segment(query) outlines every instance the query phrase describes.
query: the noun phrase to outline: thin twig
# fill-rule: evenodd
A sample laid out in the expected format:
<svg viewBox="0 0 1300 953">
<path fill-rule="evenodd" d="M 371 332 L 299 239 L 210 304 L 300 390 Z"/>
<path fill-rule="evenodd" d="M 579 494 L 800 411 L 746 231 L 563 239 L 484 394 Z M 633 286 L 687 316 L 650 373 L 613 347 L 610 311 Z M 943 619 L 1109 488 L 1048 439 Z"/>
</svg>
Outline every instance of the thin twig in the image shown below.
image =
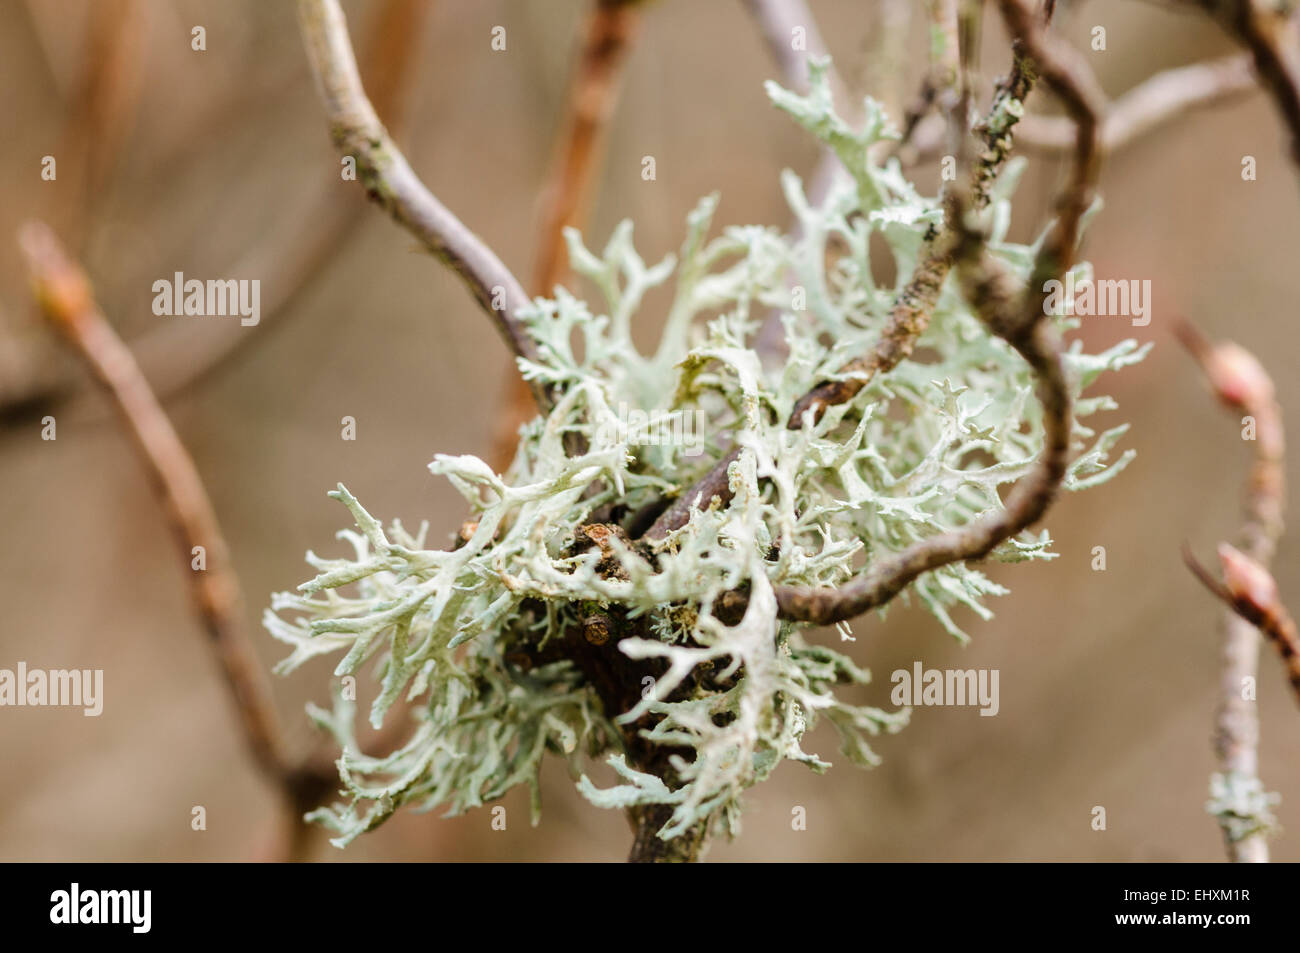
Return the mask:
<svg viewBox="0 0 1300 953">
<path fill-rule="evenodd" d="M 1267 571 L 1282 533 L 1285 495 L 1284 434 L 1280 404 L 1275 399 L 1273 381 L 1252 354 L 1231 343 L 1210 344 L 1193 326 L 1182 321 L 1174 327 L 1180 339 L 1200 365 L 1217 397 L 1235 414 L 1252 417 L 1255 427 L 1254 458 L 1243 499 L 1244 519 L 1239 534 L 1239 547 L 1252 561 Z M 1235 611 L 1225 611 L 1221 624 L 1220 698 L 1215 717 L 1214 743 L 1219 774 L 1239 790 L 1258 790 L 1258 760 L 1259 716 L 1254 696 L 1245 697 L 1244 685 L 1257 679 L 1259 638 L 1255 628 Z M 1239 816 L 1218 816 L 1230 861 L 1239 862 L 1268 862 L 1267 823 L 1241 835 Z"/>
<path fill-rule="evenodd" d="M 904 116 L 900 148 L 906 147 L 919 123 L 939 101 L 945 92 L 956 93 L 959 87 L 961 70 L 959 50 L 959 31 L 958 0 L 927 0 L 930 55 L 930 63 L 918 95 Z M 947 113 L 947 107 L 939 103 L 942 112 Z"/>
<path fill-rule="evenodd" d="M 1249 55 L 1237 54 L 1230 56 L 1162 71 L 1129 90 L 1113 101 L 1102 123 L 1101 139 L 1104 152 L 1116 152 L 1157 128 L 1189 112 L 1214 106 L 1240 97 L 1257 89 Z M 1017 146 L 1028 152 L 1068 152 L 1074 145 L 1074 124 L 1067 118 L 1033 114 L 1023 117 L 1018 131 Z"/>
<path fill-rule="evenodd" d="M 817 420 L 831 406 L 849 401 L 879 374 L 888 372 L 909 356 L 926 327 L 954 261 L 953 253 L 959 236 L 951 219 L 933 240 L 896 299 L 872 351 L 841 366 L 833 379 L 819 383 L 798 400 L 786 426 L 799 430 L 808 412 Z M 969 204 L 978 211 L 986 206 L 993 183 L 1011 152 L 1014 128 L 1021 110 L 1016 107 L 1026 99 L 1036 80 L 1035 68 L 1020 54 L 1018 44 L 1013 44 L 1013 65 L 1008 75 L 1000 82 L 989 112 L 974 128 L 980 146 L 978 158 L 969 174 Z M 680 498 L 707 501 L 716 496 L 723 505 L 731 499 L 726 471 L 733 459 L 729 457 L 721 460 Z M 684 525 L 689 517 L 689 507 L 675 506 L 655 523 L 654 530 L 659 538 Z"/>
<path fill-rule="evenodd" d="M 869 568 L 866 573 L 841 588 L 777 587 L 776 594 L 782 618 L 821 625 L 844 621 L 887 602 L 921 574 L 947 564 L 984 557 L 1005 540 L 1038 521 L 1052 503 L 1066 471 L 1071 431 L 1071 401 L 1056 339 L 1045 316 L 1043 281 L 1060 275 L 1072 265 L 1078 246 L 1080 217 L 1090 202 L 1097 171 L 1099 117 L 1104 103 L 1091 72 L 1072 49 L 1048 35 L 1041 17 L 1023 0 L 1003 0 L 1000 4 L 1007 26 L 1033 73 L 1040 74 L 1066 106 L 1078 126 L 1071 175 L 1058 202 L 1059 216 L 1033 267 L 1029 286 L 1019 290 L 1008 272 L 987 252 L 982 237 L 969 228 L 965 217 L 982 182 L 977 174 L 965 188 L 954 188 L 948 196 L 950 226 L 958 231 L 954 255 L 964 292 L 990 331 L 1012 344 L 1035 372 L 1044 421 L 1044 445 L 1034 470 L 1015 485 L 1003 508 L 962 527 L 920 541 Z"/>
<path fill-rule="evenodd" d="M 556 285 L 566 283 L 570 275 L 565 230 L 570 227 L 582 228 L 586 220 L 592 188 L 606 150 L 605 131 L 617 103 L 623 69 L 639 24 L 638 0 L 594 0 L 585 22 L 582 40 L 567 96 L 566 112 L 557 141 L 557 154 L 548 183 L 543 192 L 543 209 L 539 225 L 532 288 L 537 295 L 552 295 Z M 506 468 L 515 452 L 519 426 L 535 412 L 529 388 L 521 378 L 512 378 L 494 440 L 494 456 L 499 470 Z"/>
<path fill-rule="evenodd" d="M 804 0 L 744 0 L 763 37 L 768 51 L 777 63 L 785 81 L 795 92 L 806 94 L 809 90 L 808 60 L 828 57 L 827 48 L 814 18 Z M 845 103 L 848 98 L 847 89 L 836 71 L 832 71 L 826 76 L 832 95 L 836 103 Z M 803 49 L 795 49 L 794 42 L 795 30 L 802 30 Z"/>
<path fill-rule="evenodd" d="M 1273 99 L 1290 135 L 1290 152 L 1295 163 L 1300 169 L 1300 46 L 1297 42 L 1297 25 L 1291 3 L 1266 4 L 1250 0 L 1189 0 L 1205 11 L 1250 52 L 1260 80 Z"/>
<path fill-rule="evenodd" d="M 129 345 L 154 393 L 164 402 L 195 387 L 235 357 L 245 345 L 262 341 L 351 237 L 365 207 L 363 202 L 338 202 L 339 172 L 329 169 L 301 209 L 287 212 L 278 226 L 261 234 L 219 274 L 238 276 L 262 276 L 261 318 L 255 331 L 230 322 L 165 322 L 130 340 Z M 375 27 L 369 32 L 363 58 L 363 73 L 371 80 L 372 104 L 396 136 L 403 125 L 405 97 L 418 44 L 421 20 L 431 8 L 421 0 L 387 0 L 375 10 Z M 4 378 L 4 389 L 0 396 L 0 415 L 21 420 L 24 411 L 41 412 L 76 393 L 77 380 L 59 364 L 29 371 L 17 379 Z M 101 412 L 98 405 L 85 409 L 83 419 L 92 419 Z M 24 349 L 19 358 L 30 364 L 37 356 Z M 80 416 L 84 408 L 77 406 L 72 412 Z"/>
<path fill-rule="evenodd" d="M 43 313 L 86 364 L 116 408 L 157 491 L 175 531 L 186 566 L 202 551 L 205 568 L 190 573 L 193 599 L 237 709 L 243 733 L 257 766 L 281 791 L 292 830 L 300 825 L 299 814 L 335 782 L 334 771 L 291 761 L 272 701 L 268 682 L 246 627 L 243 599 L 220 526 L 197 469 L 132 356 L 98 308 L 87 276 L 67 255 L 50 229 L 41 223 L 29 223 L 18 236 L 37 301 Z M 300 843 L 300 834 L 294 833 L 290 841 Z"/>
<path fill-rule="evenodd" d="M 1016 483 L 1003 508 L 955 530 L 928 537 L 872 566 L 866 573 L 840 588 L 777 586 L 776 593 L 781 618 L 824 625 L 847 620 L 887 602 L 923 573 L 951 563 L 982 558 L 1007 539 L 1036 522 L 1051 504 L 1066 470 L 1070 436 L 1071 402 L 1057 343 L 1041 308 L 1032 310 L 1033 288 L 1025 295 L 979 240 L 963 242 L 957 253 L 963 289 L 989 330 L 1008 341 L 1034 370 L 1038 380 L 1038 396 L 1044 411 L 1044 446 L 1033 471 Z M 956 215 L 964 215 L 962 203 L 954 197 Z"/>
<path fill-rule="evenodd" d="M 141 84 L 138 45 L 146 25 L 140 21 L 148 14 L 133 0 L 105 0 L 93 7 L 89 18 L 84 62 L 59 148 L 61 181 L 58 197 L 64 205 L 61 221 L 77 247 L 83 243 L 89 210 L 99 201 L 106 181 L 131 130 Z"/>
<path fill-rule="evenodd" d="M 810 91 L 808 60 L 828 58 L 829 54 L 813 15 L 803 0 L 746 0 L 746 4 L 763 37 L 769 54 L 776 63 L 787 87 L 802 95 Z M 807 187 L 808 202 L 814 206 L 822 205 L 837 182 L 848 175 L 835 151 L 823 145 Z M 773 308 L 767 314 L 755 338 L 754 347 L 765 358 L 776 357 L 783 352 L 784 342 L 780 308 Z M 833 99 L 840 108 L 848 108 L 849 92 L 834 64 L 828 67 L 826 78 Z M 793 48 L 796 29 L 803 30 L 804 50 Z M 791 236 L 797 240 L 801 234 L 801 224 L 796 221 Z M 881 21 L 888 17 L 888 9 L 877 11 Z"/>
<path fill-rule="evenodd" d="M 522 286 L 491 249 L 440 202 L 421 182 L 381 123 L 363 89 L 342 10 L 336 0 L 298 0 L 299 26 L 330 126 L 332 138 L 341 155 L 355 159 L 358 177 L 368 195 L 437 257 L 455 271 L 491 319 L 516 358 L 537 359 L 537 344 L 516 316 L 530 302 Z M 534 382 L 532 389 L 539 408 L 547 410 L 553 398 L 547 386 Z"/>
<path fill-rule="evenodd" d="M 1126 92 L 1112 102 L 1102 122 L 1101 150 L 1109 154 L 1130 146 L 1144 136 L 1188 113 L 1222 104 L 1247 95 L 1258 88 L 1252 68 L 1252 58 L 1246 53 L 1169 69 L 1156 74 Z M 1016 148 L 1024 152 L 1048 154 L 1069 153 L 1074 147 L 1074 126 L 1068 117 L 1026 114 L 1016 128 Z M 938 116 L 930 116 L 918 126 L 910 149 L 904 151 L 901 157 L 905 166 L 940 155 L 947 148 L 944 121 Z"/>
<path fill-rule="evenodd" d="M 1225 582 L 1219 583 L 1185 548 L 1184 557 L 1193 574 L 1215 595 L 1243 619 L 1255 627 L 1275 645 L 1282 659 L 1288 680 L 1300 704 L 1300 635 L 1293 617 L 1281 600 L 1276 581 L 1267 569 L 1227 543 L 1220 543 L 1218 551 Z"/>
</svg>

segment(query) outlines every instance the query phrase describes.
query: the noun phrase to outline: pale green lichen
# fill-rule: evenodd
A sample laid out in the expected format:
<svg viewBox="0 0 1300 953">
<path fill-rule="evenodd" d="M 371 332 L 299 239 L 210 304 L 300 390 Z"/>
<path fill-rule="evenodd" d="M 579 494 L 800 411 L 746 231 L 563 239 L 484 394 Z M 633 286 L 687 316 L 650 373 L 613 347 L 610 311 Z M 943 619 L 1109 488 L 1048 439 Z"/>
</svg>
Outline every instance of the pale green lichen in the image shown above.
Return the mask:
<svg viewBox="0 0 1300 953">
<path fill-rule="evenodd" d="M 868 673 L 777 617 L 774 584 L 842 585 L 864 564 L 1002 507 L 999 491 L 1029 471 L 1041 453 L 1041 415 L 1030 370 L 1005 342 L 989 334 L 949 279 L 914 359 L 879 377 L 810 428 L 790 431 L 785 424 L 798 397 L 873 345 L 895 296 L 914 267 L 927 231 L 943 221 L 938 201 L 918 194 L 894 161 L 875 165 L 870 146 L 893 134 L 878 106 L 868 100 L 864 128 L 854 131 L 835 115 L 820 67 L 807 97 L 769 87 L 774 102 L 835 150 L 852 176 L 817 208 L 809 205 L 798 177 L 787 171 L 781 183 L 801 228 L 797 240 L 763 227 L 730 227 L 708 238 L 717 196 L 708 197 L 690 214 L 681 255 L 648 267 L 633 247 L 631 223 L 622 223 L 599 255 L 569 233 L 571 263 L 599 292 L 592 305 L 561 288 L 521 316 L 538 342 L 538 360 L 519 362 L 525 376 L 551 384 L 560 398 L 552 411 L 522 428 L 518 456 L 503 476 L 475 457 L 438 455 L 429 469 L 449 479 L 468 501 L 478 528 L 457 548 L 431 549 L 396 525 L 386 532 L 343 487 L 337 493 L 362 531 L 342 533 L 354 552 L 334 560 L 307 555 L 319 575 L 296 593 L 276 596 L 265 620 L 271 634 L 294 648 L 280 670 L 289 671 L 316 655 L 344 653 L 334 673 L 348 676 L 372 659 L 379 687 L 369 718 L 376 726 L 403 695 L 415 711 L 416 731 L 401 749 L 374 759 L 358 752 L 350 701 L 312 714 L 341 743 L 340 772 L 351 799 L 315 813 L 344 845 L 404 805 L 464 812 L 527 782 L 537 811 L 537 775 L 546 751 L 567 757 L 583 795 L 599 806 L 673 805 L 664 838 L 700 823 L 734 832 L 744 792 L 787 758 L 823 771 L 828 763 L 801 748 L 802 737 L 822 717 L 834 724 L 850 761 L 873 764 L 869 736 L 900 729 L 908 714 L 848 704 L 836 694 L 842 685 L 867 682 Z M 606 711 L 576 667 L 561 659 L 530 666 L 511 662 L 511 651 L 555 639 L 592 602 L 649 619 L 641 637 L 623 638 L 617 648 L 631 659 L 662 659 L 665 672 L 630 711 Z M 731 446 L 743 448 L 731 471 L 732 503 L 704 509 L 666 540 L 655 564 L 629 546 L 613 543 L 622 572 L 598 571 L 599 552 L 574 553 L 575 533 L 605 504 L 623 503 L 626 513 L 684 491 Z M 986 598 L 1006 591 L 973 566 L 959 562 L 924 575 L 909 588 L 950 634 L 966 639 L 952 613 L 959 605 L 987 618 Z M 1097 433 L 1080 420 L 1115 406 L 1107 397 L 1078 399 L 1066 489 L 1084 489 L 1110 478 L 1131 460 L 1132 450 L 1107 463 L 1123 426 Z M 1020 167 L 1013 161 L 994 190 L 986 215 L 991 250 L 1014 275 L 1027 279 L 1035 249 L 1006 242 L 1010 194 Z M 633 407 L 652 421 L 697 413 L 707 424 L 704 454 L 684 442 L 636 443 L 618 408 Z M 645 739 L 691 752 L 674 758 L 672 784 L 626 762 L 618 728 L 649 714 Z M 1139 361 L 1146 350 L 1126 341 L 1096 355 L 1071 345 L 1064 361 L 1076 396 L 1101 374 Z M 656 353 L 638 354 L 630 332 L 646 291 L 675 277 L 673 299 Z M 780 308 L 790 357 L 779 367 L 765 366 L 751 346 L 761 318 Z M 1047 530 L 1006 541 L 992 555 L 1003 562 L 1052 558 Z M 892 252 L 898 278 L 886 287 L 872 278 L 871 237 L 879 234 Z M 750 595 L 742 621 L 724 626 L 712 609 L 721 595 L 744 585 Z M 582 772 L 585 757 L 606 757 L 622 781 L 602 790 Z M 714 680 L 690 679 L 708 662 Z"/>
<path fill-rule="evenodd" d="M 1234 843 L 1255 835 L 1268 836 L 1277 833 L 1280 828 L 1273 811 L 1281 799 L 1280 795 L 1266 790 L 1258 777 L 1234 773 L 1213 773 L 1210 782 L 1210 797 L 1206 804 L 1206 811 L 1216 817 L 1228 841 Z"/>
</svg>

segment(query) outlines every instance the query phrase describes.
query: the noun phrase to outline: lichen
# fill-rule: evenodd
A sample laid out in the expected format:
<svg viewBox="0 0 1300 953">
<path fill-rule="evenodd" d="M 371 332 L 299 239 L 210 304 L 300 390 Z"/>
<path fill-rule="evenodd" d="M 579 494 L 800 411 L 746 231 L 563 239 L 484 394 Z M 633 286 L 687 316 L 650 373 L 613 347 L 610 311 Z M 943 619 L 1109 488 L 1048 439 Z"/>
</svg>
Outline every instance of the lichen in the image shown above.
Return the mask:
<svg viewBox="0 0 1300 953">
<path fill-rule="evenodd" d="M 475 457 L 437 455 L 429 469 L 452 482 L 472 509 L 471 529 L 457 546 L 436 550 L 395 524 L 387 531 L 342 486 L 332 495 L 347 506 L 360 531 L 344 531 L 351 554 L 329 559 L 307 554 L 318 575 L 295 592 L 276 595 L 264 621 L 273 636 L 293 646 L 281 672 L 319 655 L 343 654 L 334 674 L 353 675 L 370 661 L 379 686 L 369 721 L 380 726 L 399 697 L 411 704 L 416 728 L 405 745 L 380 758 L 362 755 L 353 736 L 353 704 L 337 692 L 333 710 L 310 709 L 340 743 L 339 769 L 350 799 L 314 813 L 345 844 L 403 806 L 463 812 L 528 783 L 538 810 L 538 769 L 547 751 L 567 758 L 583 796 L 603 807 L 672 806 L 661 838 L 699 827 L 735 832 L 745 791 L 788 759 L 822 772 L 829 762 L 801 747 L 805 734 L 823 717 L 834 726 L 850 762 L 876 764 L 870 737 L 902 728 L 909 713 L 850 704 L 840 694 L 870 677 L 817 633 L 778 619 L 774 585 L 842 585 L 865 564 L 1002 507 L 999 491 L 1032 469 L 1043 447 L 1032 372 L 1007 344 L 987 331 L 949 278 L 915 355 L 803 430 L 785 426 L 799 397 L 871 347 L 943 211 L 937 199 L 920 195 L 893 159 L 877 164 L 873 144 L 895 135 L 879 106 L 868 99 L 864 126 L 856 131 L 835 114 L 820 65 L 807 97 L 769 86 L 772 101 L 839 154 L 851 176 L 815 208 L 790 171 L 780 182 L 800 227 L 794 239 L 766 226 L 729 227 L 709 238 L 718 196 L 705 197 L 690 215 L 680 254 L 648 266 L 634 248 L 632 225 L 624 221 L 599 253 L 568 233 L 572 266 L 597 292 L 590 302 L 561 287 L 520 315 L 538 344 L 538 358 L 519 362 L 523 375 L 553 387 L 555 409 L 521 428 L 518 455 L 503 475 Z M 575 545 L 584 526 L 596 520 L 632 523 L 639 512 L 679 495 L 734 446 L 730 503 L 694 509 L 687 524 L 652 546 L 613 535 L 599 548 Z M 611 650 L 658 673 L 624 710 L 613 710 L 578 664 L 554 650 L 594 607 L 621 620 Z M 987 600 L 1006 591 L 975 565 L 958 563 L 924 574 L 906 592 L 963 641 L 957 608 L 988 618 Z M 1128 465 L 1134 451 L 1109 459 L 1124 426 L 1097 432 L 1082 420 L 1116 405 L 1107 396 L 1077 399 L 1067 490 L 1092 488 Z M 1012 160 L 996 185 L 985 215 L 990 250 L 1016 277 L 1027 279 L 1036 249 L 1008 242 L 1009 199 L 1021 166 Z M 1072 343 L 1064 359 L 1076 399 L 1101 373 L 1138 362 L 1146 351 L 1130 339 L 1095 355 Z M 703 447 L 672 441 L 642 442 L 617 414 L 630 406 L 653 422 L 691 413 L 708 425 Z M 647 291 L 672 279 L 673 295 L 657 350 L 641 355 L 631 337 Z M 759 325 L 772 308 L 780 311 L 789 358 L 773 367 L 753 347 Z M 1005 541 L 991 558 L 1011 562 L 1053 558 L 1044 529 Z M 628 739 L 665 752 L 668 770 L 651 774 L 629 759 Z M 872 236 L 884 238 L 897 278 L 886 284 L 874 278 Z M 602 789 L 585 774 L 589 757 L 607 759 L 620 781 Z M 723 620 L 718 605 L 739 588 L 748 593 L 743 618 Z M 1078 322 L 1053 317 L 1065 332 Z"/>
</svg>

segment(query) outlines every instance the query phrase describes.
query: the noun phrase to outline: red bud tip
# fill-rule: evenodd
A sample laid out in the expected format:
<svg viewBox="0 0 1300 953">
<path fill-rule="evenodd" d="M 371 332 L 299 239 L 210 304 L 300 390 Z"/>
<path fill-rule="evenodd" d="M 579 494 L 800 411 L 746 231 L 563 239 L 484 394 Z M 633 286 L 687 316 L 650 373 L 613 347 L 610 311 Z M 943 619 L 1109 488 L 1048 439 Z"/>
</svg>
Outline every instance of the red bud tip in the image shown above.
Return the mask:
<svg viewBox="0 0 1300 953">
<path fill-rule="evenodd" d="M 1230 342 L 1224 342 L 1213 347 L 1206 360 L 1206 369 L 1211 385 L 1221 400 L 1235 407 L 1250 408 L 1271 400 L 1273 396 L 1273 383 L 1264 368 L 1250 352 Z"/>
<path fill-rule="evenodd" d="M 1234 599 L 1246 602 L 1261 609 L 1266 609 L 1278 602 L 1279 594 L 1275 580 L 1266 568 L 1227 543 L 1223 543 L 1217 548 L 1224 574 L 1225 585 Z"/>
</svg>

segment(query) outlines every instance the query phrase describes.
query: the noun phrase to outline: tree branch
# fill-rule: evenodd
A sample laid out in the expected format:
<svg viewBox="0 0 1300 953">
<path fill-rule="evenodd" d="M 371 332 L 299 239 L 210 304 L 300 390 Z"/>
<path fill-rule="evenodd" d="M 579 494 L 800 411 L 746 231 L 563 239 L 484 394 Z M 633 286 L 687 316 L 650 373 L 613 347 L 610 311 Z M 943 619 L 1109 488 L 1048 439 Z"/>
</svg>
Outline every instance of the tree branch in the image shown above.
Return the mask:
<svg viewBox="0 0 1300 953">
<path fill-rule="evenodd" d="M 926 328 L 944 282 L 954 263 L 953 253 L 958 237 L 950 217 L 893 304 L 873 351 L 840 367 L 834 380 L 821 382 L 798 400 L 786 426 L 798 430 L 809 411 L 817 421 L 829 406 L 850 401 L 878 374 L 888 372 L 912 353 L 916 342 Z M 1008 76 L 1000 82 L 989 112 L 974 128 L 980 146 L 978 158 L 970 174 L 969 201 L 976 210 L 986 207 L 991 187 L 1012 149 L 1012 135 L 1020 110 L 1010 103 L 1022 104 L 1036 81 L 1035 70 L 1013 43 L 1013 64 Z M 725 457 L 677 501 L 709 500 L 716 495 L 723 505 L 731 498 L 726 470 L 735 457 Z M 659 539 L 684 525 L 689 518 L 690 505 L 675 505 L 653 524 Z"/>
<path fill-rule="evenodd" d="M 811 11 L 802 0 L 746 0 L 746 5 L 759 28 L 771 57 L 776 62 L 786 86 L 802 95 L 810 91 L 808 64 L 810 58 L 829 58 L 829 53 Z M 830 146 L 823 146 L 808 182 L 807 195 L 810 205 L 822 205 L 837 180 L 848 176 L 839 158 Z M 769 309 L 756 338 L 754 348 L 764 357 L 780 354 L 784 347 L 780 308 Z M 839 72 L 832 63 L 826 76 L 833 100 L 843 109 L 849 104 L 850 95 Z M 804 29 L 805 50 L 796 50 L 792 47 L 795 28 Z M 801 234 L 801 225 L 796 221 L 793 233 L 796 238 Z"/>
<path fill-rule="evenodd" d="M 221 274 L 263 276 L 262 316 L 256 331 L 226 322 L 167 322 L 137 336 L 128 343 L 154 393 L 164 402 L 194 387 L 233 358 L 246 345 L 259 340 L 282 318 L 307 286 L 346 244 L 365 204 L 336 201 L 340 176 L 332 169 L 323 176 L 303 208 L 286 212 L 280 226 L 258 236 Z M 367 76 L 374 77 L 372 102 L 377 114 L 387 116 L 390 129 L 400 129 L 411 61 L 417 51 L 420 21 L 429 8 L 422 0 L 386 0 L 375 12 L 375 23 L 362 58 Z M 61 365 L 30 371 L 17 380 L 6 378 L 0 397 L 0 415 L 19 419 L 76 396 L 76 379 Z M 39 359 L 40 349 L 20 352 L 17 359 L 29 364 Z M 83 408 L 74 406 L 73 413 L 82 414 Z"/>
<path fill-rule="evenodd" d="M 30 223 L 21 230 L 19 240 L 40 310 L 79 355 L 115 405 L 163 503 L 179 542 L 184 565 L 190 566 L 197 547 L 202 547 L 206 568 L 190 572 L 193 600 L 210 640 L 236 708 L 248 747 L 262 773 L 280 788 L 292 829 L 301 826 L 300 814 L 336 782 L 332 770 L 291 763 L 265 675 L 245 625 L 243 599 L 220 526 L 197 469 L 129 352 L 97 307 L 87 276 L 66 254 L 51 231 L 41 223 Z M 300 834 L 291 834 L 290 843 L 301 843 Z"/>
<path fill-rule="evenodd" d="M 424 186 L 384 128 L 362 88 L 342 9 L 336 0 L 298 0 L 300 28 L 321 99 L 330 122 L 332 138 L 341 155 L 353 158 L 366 193 L 431 252 L 455 271 L 492 320 L 515 357 L 537 359 L 537 345 L 515 315 L 530 302 L 521 285 L 491 249 L 474 234 Z M 538 382 L 531 386 L 539 408 L 546 410 L 553 404 L 549 390 Z"/>
<path fill-rule="evenodd" d="M 961 71 L 959 51 L 959 31 L 958 0 L 927 0 L 929 25 L 930 63 L 917 98 L 905 113 L 900 148 L 909 143 L 919 123 L 938 102 L 943 113 L 948 111 L 940 101 L 945 91 L 955 93 L 959 86 Z"/>
<path fill-rule="evenodd" d="M 1035 371 L 1044 415 L 1044 447 L 1034 470 L 1016 484 L 1002 509 L 962 527 L 920 541 L 870 568 L 864 575 L 840 588 L 776 587 L 780 616 L 790 620 L 819 624 L 839 623 L 887 602 L 921 574 L 946 564 L 985 557 L 1000 543 L 1036 522 L 1052 503 L 1066 470 L 1072 417 L 1071 401 L 1057 343 L 1046 320 L 1044 281 L 1068 271 L 1077 252 L 1080 216 L 1090 203 L 1097 170 L 1099 119 L 1104 101 L 1088 68 L 1072 49 L 1047 34 L 1044 23 L 1025 0 L 1002 0 L 1000 6 L 1009 30 L 1028 61 L 1026 75 L 1039 74 L 1065 104 L 1076 125 L 1076 145 L 1071 175 L 1058 203 L 1059 216 L 1033 267 L 1029 286 L 1021 292 L 1005 269 L 987 252 L 982 238 L 968 227 L 965 216 L 981 186 L 978 164 L 972 185 L 950 192 L 948 222 L 958 233 L 953 255 L 965 293 L 990 331 L 1009 342 Z"/>
<path fill-rule="evenodd" d="M 1186 551 L 1184 555 L 1189 568 L 1206 587 L 1238 615 L 1262 632 L 1277 648 L 1298 703 L 1300 703 L 1300 633 L 1293 618 L 1281 600 L 1276 581 L 1267 569 L 1227 543 L 1221 543 L 1218 550 L 1225 581 L 1221 584 Z"/>
<path fill-rule="evenodd" d="M 1251 53 L 1260 80 L 1273 98 L 1291 137 L 1290 150 L 1293 161 L 1300 167 L 1300 48 L 1297 44 L 1297 24 L 1289 4 L 1264 4 L 1249 0 L 1189 0 L 1206 12 Z"/>
<path fill-rule="evenodd" d="M 951 563 L 982 558 L 1002 542 L 1036 522 L 1050 506 L 1066 470 L 1071 422 L 1071 401 L 1057 345 L 1040 305 L 1035 312 L 1033 288 L 1024 295 L 1003 267 L 985 251 L 982 240 L 964 241 L 957 254 L 963 289 L 990 331 L 1007 340 L 1034 370 L 1038 378 L 1038 396 L 1044 411 L 1044 448 L 1035 469 L 1015 485 L 1003 508 L 958 529 L 923 539 L 874 566 L 852 582 L 838 588 L 777 586 L 776 595 L 781 618 L 824 625 L 847 620 L 887 602 L 923 573 Z"/>
<path fill-rule="evenodd" d="M 806 94 L 809 90 L 808 59 L 829 57 L 829 53 L 815 20 L 804 0 L 745 0 L 745 4 L 761 32 L 769 53 L 776 62 L 786 83 L 796 92 Z M 847 102 L 848 92 L 837 71 L 828 72 L 827 78 L 833 98 L 838 104 Z M 804 30 L 805 49 L 799 50 L 794 48 L 792 40 L 796 28 Z"/>
<path fill-rule="evenodd" d="M 1114 100 L 1103 121 L 1101 135 L 1102 147 L 1105 152 L 1119 151 L 1144 135 L 1188 112 L 1209 107 L 1243 96 L 1257 88 L 1249 55 L 1240 54 L 1171 69 L 1155 74 Z M 1069 151 L 1074 145 L 1073 123 L 1066 117 L 1027 115 L 1022 119 L 1018 133 L 1017 145 L 1026 151 L 1052 153 Z"/>
<path fill-rule="evenodd" d="M 1282 533 L 1285 494 L 1284 437 L 1281 409 L 1275 397 L 1272 379 L 1252 354 L 1231 343 L 1211 344 L 1188 323 L 1175 325 L 1176 334 L 1199 363 L 1218 399 L 1236 414 L 1249 415 L 1255 422 L 1254 460 L 1244 496 L 1244 521 L 1239 533 L 1239 545 L 1244 555 L 1266 572 Z M 1243 686 L 1258 677 L 1259 638 L 1253 625 L 1231 608 L 1222 618 L 1219 702 L 1215 716 L 1214 746 L 1218 761 L 1218 773 L 1239 790 L 1259 789 L 1257 749 L 1260 719 L 1255 699 L 1244 697 Z M 1229 858 L 1234 862 L 1268 862 L 1267 822 L 1241 837 L 1239 815 L 1218 816 Z M 1192 569 L 1200 575 L 1199 565 Z"/>
<path fill-rule="evenodd" d="M 635 38 L 640 13 L 634 8 L 640 0 L 592 0 L 574 72 L 568 90 L 566 112 L 557 141 L 557 155 L 544 193 L 532 287 L 537 295 L 552 296 L 556 285 L 566 283 L 570 275 L 565 229 L 582 226 L 586 219 L 592 186 L 605 153 L 605 131 L 618 99 L 623 67 Z M 533 409 L 529 387 L 521 378 L 512 379 L 500 422 L 496 426 L 494 456 L 498 470 L 508 466 L 516 448 L 519 426 L 532 415 Z"/>
</svg>

